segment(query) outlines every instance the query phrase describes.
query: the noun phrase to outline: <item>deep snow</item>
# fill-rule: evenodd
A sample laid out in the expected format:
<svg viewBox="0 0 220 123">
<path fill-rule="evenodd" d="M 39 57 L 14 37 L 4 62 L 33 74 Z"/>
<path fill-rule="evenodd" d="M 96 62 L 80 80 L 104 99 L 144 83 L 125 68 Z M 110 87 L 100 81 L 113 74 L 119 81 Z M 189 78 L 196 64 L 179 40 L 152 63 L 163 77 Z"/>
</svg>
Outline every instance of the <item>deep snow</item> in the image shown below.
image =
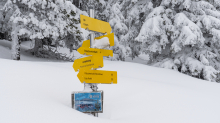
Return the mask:
<svg viewBox="0 0 220 123">
<path fill-rule="evenodd" d="M 160 68 L 151 67 L 146 65 L 135 63 L 105 60 L 103 70 L 118 71 L 118 84 L 114 84 L 98 85 L 99 89 L 97 90 L 104 90 L 104 111 L 98 118 L 81 113 L 71 108 L 71 93 L 74 91 L 82 91 L 84 86 L 80 82 L 77 77 L 77 72 L 74 71 L 72 67 L 73 62 L 62 62 L 46 59 L 36 58 L 22 51 L 21 61 L 16 61 L 10 60 L 10 54 L 7 42 L 1 41 L 0 50 L 0 123 L 84 123 L 88 122 L 93 123 L 106 123 L 110 122 L 115 123 L 156 123 L 220 123 L 220 98 L 219 100 L 220 87 L 219 83 L 200 80 L 171 70 Z M 22 49 L 26 49 L 24 44 Z"/>
</svg>

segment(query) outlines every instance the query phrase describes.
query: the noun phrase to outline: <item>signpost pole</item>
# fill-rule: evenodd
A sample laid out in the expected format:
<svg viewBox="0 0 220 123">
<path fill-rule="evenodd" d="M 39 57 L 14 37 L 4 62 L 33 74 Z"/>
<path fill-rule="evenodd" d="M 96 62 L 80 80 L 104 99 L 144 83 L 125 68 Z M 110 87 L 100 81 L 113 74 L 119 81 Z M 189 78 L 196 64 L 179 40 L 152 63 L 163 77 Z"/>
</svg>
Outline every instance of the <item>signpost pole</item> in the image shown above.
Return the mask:
<svg viewBox="0 0 220 123">
<path fill-rule="evenodd" d="M 90 32 L 90 48 L 93 48 L 93 45 L 95 37 L 95 33 L 91 31 Z M 91 18 L 94 18 L 95 17 L 94 12 L 94 6 L 90 5 L 92 6 L 89 6 L 89 14 Z M 92 90 L 93 91 L 97 91 L 98 87 L 97 88 L 97 84 L 94 84 L 88 83 L 90 87 Z M 98 113 L 94 113 L 94 116 L 97 117 L 98 117 Z M 84 89 L 86 85 L 85 84 L 87 83 L 84 83 Z"/>
<path fill-rule="evenodd" d="M 94 40 L 94 36 L 95 37 L 93 32 L 90 31 L 90 48 L 92 48 L 92 44 Z M 93 6 L 89 6 L 89 13 L 90 17 L 94 18 L 94 11 Z M 88 85 L 89 87 L 90 85 L 91 90 L 92 88 L 92 84 L 88 83 L 84 83 L 84 91 Z M 90 4 L 91 4 L 91 3 L 90 2 Z"/>
<path fill-rule="evenodd" d="M 102 113 L 103 111 L 103 91 L 97 91 L 98 87 L 98 83 L 107 84 L 117 84 L 117 71 L 113 71 L 97 70 L 96 69 L 104 66 L 103 63 L 103 56 L 108 56 L 106 57 L 112 56 L 113 58 L 113 51 L 111 50 L 104 49 L 105 47 L 104 45 L 103 47 L 98 49 L 94 47 L 94 40 L 96 39 L 101 41 L 100 39 L 109 38 L 109 43 L 105 45 L 108 46 L 114 46 L 114 33 L 111 33 L 112 29 L 110 24 L 107 22 L 96 19 L 95 20 L 94 6 L 91 0 L 89 0 L 89 13 L 90 17 L 81 14 L 80 17 L 81 22 L 81 27 L 90 31 L 90 40 L 86 40 L 83 44 L 83 46 L 76 50 L 81 54 L 90 56 L 75 60 L 73 66 L 73 67 L 76 72 L 79 71 L 77 75 L 81 83 L 84 83 L 84 91 L 82 91 L 90 94 L 90 95 L 87 100 L 87 98 L 86 97 L 78 98 L 78 102 L 76 102 L 81 104 L 79 105 L 73 102 L 77 99 L 72 96 L 72 102 L 73 106 L 76 110 L 94 115 L 96 117 L 98 117 L 98 113 Z M 95 38 L 95 32 L 103 33 L 104 34 L 108 34 L 98 37 Z M 93 96 L 93 93 L 100 93 L 98 92 L 102 92 L 102 94 L 101 98 L 99 99 L 100 96 Z M 101 101 L 102 105 L 99 105 Z"/>
<path fill-rule="evenodd" d="M 95 33 L 94 32 L 90 32 L 90 48 L 93 48 L 92 45 L 93 47 L 93 43 L 95 38 Z M 89 10 L 90 12 L 89 13 L 91 18 L 92 18 L 96 17 L 94 15 L 94 10 L 93 6 L 89 6 Z"/>
</svg>

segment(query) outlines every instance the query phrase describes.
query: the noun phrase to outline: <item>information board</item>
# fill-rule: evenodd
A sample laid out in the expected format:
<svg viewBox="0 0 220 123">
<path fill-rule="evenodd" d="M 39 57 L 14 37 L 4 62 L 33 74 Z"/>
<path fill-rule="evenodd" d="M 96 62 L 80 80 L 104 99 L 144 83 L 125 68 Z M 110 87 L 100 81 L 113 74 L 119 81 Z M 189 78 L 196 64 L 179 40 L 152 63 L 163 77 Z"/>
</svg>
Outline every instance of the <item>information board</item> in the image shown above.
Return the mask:
<svg viewBox="0 0 220 123">
<path fill-rule="evenodd" d="M 103 91 L 100 91 L 96 92 L 77 92 L 72 94 L 72 107 L 77 110 L 81 112 L 88 113 L 92 112 L 97 113 L 102 113 L 103 111 Z"/>
</svg>

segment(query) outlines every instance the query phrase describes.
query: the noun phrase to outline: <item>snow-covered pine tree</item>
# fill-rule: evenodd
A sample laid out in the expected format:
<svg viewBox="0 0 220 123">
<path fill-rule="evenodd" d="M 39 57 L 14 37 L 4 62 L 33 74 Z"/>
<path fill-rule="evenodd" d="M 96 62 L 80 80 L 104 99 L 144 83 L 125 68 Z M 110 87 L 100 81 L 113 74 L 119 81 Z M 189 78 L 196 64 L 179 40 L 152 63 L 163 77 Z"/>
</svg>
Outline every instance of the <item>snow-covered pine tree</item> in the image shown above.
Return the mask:
<svg viewBox="0 0 220 123">
<path fill-rule="evenodd" d="M 100 19 L 98 15 L 99 15 L 99 13 L 103 11 L 105 9 L 106 5 L 106 1 L 104 0 L 77 0 L 77 2 L 74 2 L 78 8 L 82 10 L 83 11 L 87 11 L 85 12 L 89 13 L 89 6 L 93 6 L 95 11 L 95 18 Z"/>
<path fill-rule="evenodd" d="M 10 18 L 7 23 L 9 23 L 6 25 L 8 26 L 3 28 L 8 29 L 8 31 L 12 40 L 12 44 L 11 48 L 12 54 L 12 59 L 15 60 L 20 60 L 20 43 L 18 37 L 18 33 L 20 26 L 19 27 L 16 23 L 12 23 L 10 22 L 12 14 L 13 15 L 17 15 L 19 12 L 20 11 L 18 7 L 13 5 L 11 1 L 8 0 L 5 5 L 4 4 L 3 11 L 6 12 L 11 11 L 11 15 L 10 13 L 11 16 L 7 18 Z"/>
<path fill-rule="evenodd" d="M 130 52 L 130 48 L 127 46 L 122 45 L 121 39 L 123 35 L 124 35 L 128 32 L 128 28 L 125 24 L 125 19 L 121 11 L 121 7 L 119 3 L 120 2 L 112 2 L 112 4 L 111 9 L 108 10 L 112 10 L 109 13 L 109 20 L 108 20 L 113 30 L 112 32 L 114 32 L 115 38 L 115 46 L 113 47 L 112 48 L 115 54 L 119 54 L 114 58 L 118 60 L 122 60 L 124 61 L 127 56 L 128 56 Z"/>
<path fill-rule="evenodd" d="M 143 44 L 141 48 L 142 53 L 149 55 L 150 59 L 149 64 L 160 67 L 172 69 L 188 74 L 195 77 L 211 81 L 215 81 L 219 82 L 220 58 L 219 54 L 220 42 L 220 21 L 219 0 L 208 0 L 204 1 L 192 0 L 162 0 L 159 6 L 153 9 L 153 11 L 147 16 L 145 21 L 138 36 L 137 35 L 136 40 Z"/>
<path fill-rule="evenodd" d="M 10 31 L 11 33 L 11 24 L 9 22 L 10 18 L 13 13 L 13 9 L 9 9 L 5 10 L 4 6 L 7 1 L 8 0 L 3 0 L 1 1 L 0 2 L 1 6 L 0 13 L 0 33 L 2 33 L 1 37 L 0 38 L 1 38 L 5 39 L 10 40 L 9 36 L 7 35 Z"/>
<path fill-rule="evenodd" d="M 112 28 L 112 31 L 115 35 L 115 45 L 112 47 L 111 48 L 115 54 L 113 59 L 121 60 L 125 60 L 125 57 L 130 53 L 128 53 L 130 49 L 128 47 L 126 48 L 121 44 L 120 40 L 122 35 L 126 34 L 128 30 L 127 26 L 125 24 L 125 19 L 122 14 L 121 11 L 121 7 L 118 0 L 109 0 L 106 2 L 106 6 L 104 6 L 104 8 L 102 12 L 98 12 L 97 14 L 97 18 L 101 20 L 109 22 Z"/>
<path fill-rule="evenodd" d="M 4 8 L 6 9 L 10 8 L 14 8 L 14 12 L 10 19 L 11 25 L 13 25 L 11 34 L 12 38 L 12 58 L 19 61 L 19 57 L 18 50 L 20 46 L 19 45 L 18 37 L 24 35 L 25 35 L 35 42 L 35 54 L 39 54 L 38 49 L 43 47 L 38 45 L 37 45 L 41 39 L 48 38 L 52 39 L 53 43 L 54 43 L 60 39 L 64 38 L 68 33 L 78 36 L 80 36 L 80 33 L 79 14 L 88 14 L 82 12 L 73 5 L 70 1 L 62 0 L 12 0 L 8 0 Z M 26 9 L 21 9 L 21 8 L 25 8 Z M 80 38 L 75 38 L 78 39 Z"/>
<path fill-rule="evenodd" d="M 149 1 L 137 0 L 125 0 L 127 1 L 122 1 L 121 6 L 121 10 L 125 18 L 125 23 L 128 28 L 128 32 L 124 35 L 121 37 L 121 41 L 124 46 L 129 46 L 131 49 L 131 57 L 133 58 L 139 55 L 140 53 L 139 51 L 140 47 L 140 43 L 134 40 L 138 35 L 143 24 L 143 22 L 146 17 L 153 8 L 153 5 L 148 3 L 150 2 Z"/>
</svg>

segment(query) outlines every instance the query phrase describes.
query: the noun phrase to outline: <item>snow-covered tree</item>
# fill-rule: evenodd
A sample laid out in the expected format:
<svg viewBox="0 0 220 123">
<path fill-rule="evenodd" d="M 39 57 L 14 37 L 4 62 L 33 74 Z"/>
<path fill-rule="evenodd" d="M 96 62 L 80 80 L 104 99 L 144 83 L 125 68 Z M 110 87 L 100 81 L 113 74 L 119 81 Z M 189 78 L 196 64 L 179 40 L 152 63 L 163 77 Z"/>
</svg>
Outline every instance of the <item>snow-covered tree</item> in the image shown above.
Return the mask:
<svg viewBox="0 0 220 123">
<path fill-rule="evenodd" d="M 149 1 L 135 0 L 125 0 L 127 1 L 122 1 L 121 6 L 121 10 L 125 18 L 125 23 L 128 28 L 128 29 L 127 33 L 121 36 L 121 41 L 124 46 L 129 46 L 131 49 L 131 57 L 133 58 L 139 55 L 140 53 L 139 51 L 140 47 L 140 43 L 134 40 L 138 35 L 143 24 L 143 22 L 146 17 L 153 8 L 153 5 L 148 3 L 150 2 Z"/>
<path fill-rule="evenodd" d="M 128 29 L 126 25 L 125 24 L 125 19 L 121 11 L 121 6 L 120 6 L 118 1 L 116 0 L 109 0 L 104 7 L 103 11 L 98 13 L 97 18 L 101 20 L 109 22 L 112 28 L 112 31 L 115 35 L 115 45 L 112 47 L 111 48 L 115 54 L 113 59 L 121 60 L 125 60 L 126 56 L 127 56 L 130 49 L 128 47 L 124 47 L 120 41 L 121 41 L 121 36 L 127 33 Z"/>
<path fill-rule="evenodd" d="M 134 39 L 142 44 L 141 48 L 141 52 L 149 55 L 150 59 L 149 63 L 155 66 L 167 68 L 177 70 L 184 73 L 200 78 L 211 81 L 219 81 L 220 59 L 219 52 L 220 42 L 219 44 L 220 26 L 220 19 L 219 2 L 216 0 L 205 1 L 191 0 L 162 0 L 159 6 L 153 9 L 153 11 L 147 16 L 138 36 Z"/>
<path fill-rule="evenodd" d="M 8 40 L 10 40 L 7 34 L 11 32 L 11 24 L 9 22 L 10 18 L 13 13 L 13 9 L 8 9 L 4 8 L 4 6 L 7 1 L 8 0 L 4 0 L 0 2 L 0 9 L 1 7 L 0 12 L 0 33 L 4 34 L 5 35 L 4 38 Z"/>
<path fill-rule="evenodd" d="M 112 32 L 114 32 L 115 36 L 115 46 L 113 47 L 112 48 L 114 52 L 114 53 L 119 54 L 116 57 L 116 59 L 121 60 L 125 60 L 125 59 L 130 53 L 130 48 L 129 48 L 127 44 L 127 46 L 123 45 L 121 40 L 123 35 L 124 35 L 128 32 L 128 28 L 125 23 L 125 19 L 121 11 L 121 7 L 117 1 L 116 3 L 112 3 L 114 4 L 112 5 L 110 10 L 111 10 L 109 14 L 109 20 L 108 20 L 113 30 Z"/>
<path fill-rule="evenodd" d="M 20 36 L 24 36 L 24 35 L 28 37 L 34 42 L 35 42 L 35 47 L 34 54 L 39 54 L 39 48 L 42 48 L 40 41 L 41 40 L 47 38 L 51 39 L 54 44 L 59 40 L 64 38 L 68 34 L 74 35 L 76 41 L 81 41 L 80 37 L 83 38 L 83 37 L 80 33 L 81 30 L 79 22 L 79 14 L 83 14 L 87 15 L 87 13 L 83 13 L 73 5 L 70 1 L 62 0 L 8 0 L 8 1 L 5 6 L 5 9 L 12 8 L 14 8 L 14 12 L 10 19 L 11 24 L 12 26 L 12 30 L 11 34 L 12 38 L 12 58 L 16 60 L 19 60 L 19 56 L 18 51 L 20 46 L 19 45 L 19 41 L 18 37 Z M 25 8 L 27 9 L 21 9 L 21 6 Z"/>
<path fill-rule="evenodd" d="M 99 12 L 100 14 L 103 10 L 104 11 L 105 8 L 107 4 L 105 0 L 80 0 L 77 2 L 80 2 L 78 6 L 81 10 L 86 11 L 88 14 L 89 12 L 89 8 L 90 6 L 94 7 L 95 13 L 95 18 L 100 19 L 99 16 Z"/>
</svg>

